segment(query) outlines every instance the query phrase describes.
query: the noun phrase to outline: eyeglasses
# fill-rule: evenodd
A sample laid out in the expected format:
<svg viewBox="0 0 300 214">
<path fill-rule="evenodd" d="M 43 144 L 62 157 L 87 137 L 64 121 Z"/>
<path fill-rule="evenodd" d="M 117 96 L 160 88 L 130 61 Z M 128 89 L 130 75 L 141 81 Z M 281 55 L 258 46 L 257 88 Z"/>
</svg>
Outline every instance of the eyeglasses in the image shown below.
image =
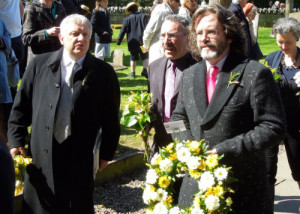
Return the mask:
<svg viewBox="0 0 300 214">
<path fill-rule="evenodd" d="M 205 31 L 199 31 L 195 34 L 197 34 L 197 36 L 202 37 L 204 35 L 205 35 L 209 38 L 214 38 L 218 35 L 219 31 L 220 30 L 207 30 Z"/>
<path fill-rule="evenodd" d="M 187 33 L 167 33 L 165 34 L 160 34 L 160 40 L 165 40 L 166 37 L 171 40 L 172 40 L 172 41 L 177 39 L 179 35 L 185 34 L 184 35 Z"/>
</svg>

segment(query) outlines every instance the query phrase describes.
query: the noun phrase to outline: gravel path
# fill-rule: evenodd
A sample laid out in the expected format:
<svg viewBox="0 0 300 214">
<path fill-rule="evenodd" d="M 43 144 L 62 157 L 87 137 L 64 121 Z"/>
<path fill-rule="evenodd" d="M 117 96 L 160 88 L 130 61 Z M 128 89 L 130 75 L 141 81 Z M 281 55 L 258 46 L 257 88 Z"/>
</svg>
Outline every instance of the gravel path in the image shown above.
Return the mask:
<svg viewBox="0 0 300 214">
<path fill-rule="evenodd" d="M 94 208 L 96 214 L 118 214 L 122 213 L 131 214 L 144 214 L 145 210 L 144 209 L 145 205 L 142 198 L 143 191 L 141 188 L 145 183 L 146 167 L 126 176 L 124 176 L 116 180 L 108 182 L 102 185 L 95 188 L 94 193 Z"/>
</svg>

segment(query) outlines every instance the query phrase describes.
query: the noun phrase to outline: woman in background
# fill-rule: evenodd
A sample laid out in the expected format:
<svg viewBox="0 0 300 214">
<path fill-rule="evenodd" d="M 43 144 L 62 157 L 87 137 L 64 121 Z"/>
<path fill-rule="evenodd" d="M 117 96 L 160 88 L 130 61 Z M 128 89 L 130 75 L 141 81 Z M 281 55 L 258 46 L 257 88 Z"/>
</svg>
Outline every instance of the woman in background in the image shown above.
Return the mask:
<svg viewBox="0 0 300 214">
<path fill-rule="evenodd" d="M 91 22 L 93 29 L 94 34 L 95 32 L 95 56 L 100 59 L 104 60 L 105 57 L 110 59 L 110 43 L 112 42 L 112 38 L 113 30 L 111 29 L 110 22 L 110 16 L 108 11 L 107 10 L 108 4 L 108 0 L 96 0 L 95 2 L 96 6 L 92 13 Z"/>
<path fill-rule="evenodd" d="M 296 42 L 300 39 L 300 24 L 295 18 L 280 18 L 274 25 L 272 31 L 276 38 L 277 44 L 281 50 L 275 52 L 268 55 L 266 61 L 271 68 L 275 68 L 280 76 L 278 83 L 285 110 L 287 123 L 287 135 L 284 142 L 287 156 L 293 179 L 297 182 L 300 189 L 300 121 L 300 96 L 295 95 L 300 91 L 300 49 L 296 46 Z M 275 177 L 277 172 L 277 165 L 278 159 L 277 157 L 279 146 L 275 146 L 267 149 L 266 152 L 267 165 L 268 173 L 271 189 L 273 193 L 272 197 L 274 198 L 274 186 L 276 181 Z"/>
<path fill-rule="evenodd" d="M 249 24 L 249 28 L 251 43 L 251 49 L 250 47 L 251 55 L 251 59 L 257 60 L 257 61 L 263 58 L 263 55 L 260 49 L 259 45 L 257 41 L 258 31 L 258 18 L 259 20 L 257 13 L 257 8 L 254 4 L 250 3 L 247 3 L 243 9 L 244 13 Z"/>
</svg>

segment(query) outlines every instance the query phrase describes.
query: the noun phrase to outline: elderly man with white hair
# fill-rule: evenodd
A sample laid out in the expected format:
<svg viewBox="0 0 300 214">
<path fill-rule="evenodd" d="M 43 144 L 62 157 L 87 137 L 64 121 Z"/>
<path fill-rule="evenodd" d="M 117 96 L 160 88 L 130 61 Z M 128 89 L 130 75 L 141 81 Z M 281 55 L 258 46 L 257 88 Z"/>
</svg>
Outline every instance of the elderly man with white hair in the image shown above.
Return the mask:
<svg viewBox="0 0 300 214">
<path fill-rule="evenodd" d="M 92 26 L 86 17 L 76 14 L 65 17 L 61 24 L 59 38 L 63 47 L 57 51 L 36 56 L 29 64 L 16 97 L 9 121 L 8 134 L 8 141 L 11 148 L 10 152 L 12 156 L 19 154 L 25 156 L 25 138 L 27 134 L 27 127 L 32 125 L 31 139 L 29 149 L 33 162 L 27 168 L 25 177 L 23 209 L 23 213 L 46 214 L 50 213 L 61 214 L 73 213 L 90 214 L 94 213 L 93 206 L 93 150 L 97 134 L 102 128 L 102 141 L 100 149 L 100 159 L 99 164 L 100 170 L 104 169 L 115 153 L 118 144 L 120 132 L 119 120 L 120 90 L 116 74 L 111 66 L 105 62 L 91 55 L 88 51 L 92 30 Z"/>
</svg>

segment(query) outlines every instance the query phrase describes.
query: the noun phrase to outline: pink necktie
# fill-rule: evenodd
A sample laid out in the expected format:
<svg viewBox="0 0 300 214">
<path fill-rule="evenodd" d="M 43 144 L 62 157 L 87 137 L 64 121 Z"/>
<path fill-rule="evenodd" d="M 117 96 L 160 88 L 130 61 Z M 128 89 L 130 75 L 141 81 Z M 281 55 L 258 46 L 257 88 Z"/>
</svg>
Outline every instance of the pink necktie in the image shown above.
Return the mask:
<svg viewBox="0 0 300 214">
<path fill-rule="evenodd" d="M 216 79 L 217 74 L 219 70 L 219 68 L 215 66 L 212 65 L 209 69 L 209 71 L 207 77 L 207 93 L 208 103 L 210 103 L 213 93 L 215 89 Z"/>
<path fill-rule="evenodd" d="M 172 62 L 171 65 L 167 71 L 167 75 L 165 87 L 165 105 L 164 110 L 165 114 L 164 118 L 164 122 L 168 122 L 170 118 L 171 114 L 171 101 L 174 95 L 175 87 L 175 70 L 176 66 L 174 62 Z"/>
</svg>

